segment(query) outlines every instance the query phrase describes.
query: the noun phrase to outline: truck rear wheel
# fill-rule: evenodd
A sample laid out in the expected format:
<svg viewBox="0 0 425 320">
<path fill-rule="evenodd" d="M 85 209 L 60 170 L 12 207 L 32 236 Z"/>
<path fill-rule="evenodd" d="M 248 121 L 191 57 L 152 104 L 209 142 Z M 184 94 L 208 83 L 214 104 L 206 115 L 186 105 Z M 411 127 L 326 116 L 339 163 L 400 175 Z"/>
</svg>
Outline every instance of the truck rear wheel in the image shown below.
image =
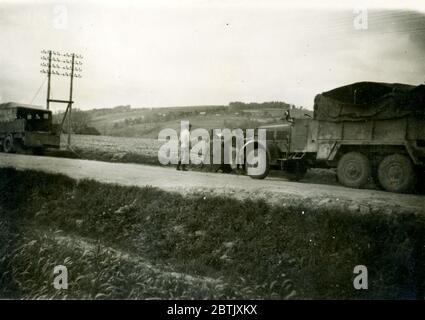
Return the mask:
<svg viewBox="0 0 425 320">
<path fill-rule="evenodd" d="M 337 171 L 338 180 L 342 185 L 353 188 L 360 188 L 366 185 L 369 179 L 371 172 L 371 167 L 369 159 L 363 154 L 358 152 L 350 152 L 345 154 L 344 154 L 338 162 Z"/>
<path fill-rule="evenodd" d="M 3 141 L 3 151 L 7 153 L 14 153 L 15 151 L 14 140 L 12 135 L 9 135 L 5 137 Z"/>
<path fill-rule="evenodd" d="M 405 155 L 399 154 L 393 154 L 384 158 L 380 163 L 378 167 L 378 178 L 381 186 L 386 190 L 392 192 L 404 193 L 410 191 L 414 188 L 415 184 L 415 172 L 413 164 L 409 158 Z"/>
</svg>

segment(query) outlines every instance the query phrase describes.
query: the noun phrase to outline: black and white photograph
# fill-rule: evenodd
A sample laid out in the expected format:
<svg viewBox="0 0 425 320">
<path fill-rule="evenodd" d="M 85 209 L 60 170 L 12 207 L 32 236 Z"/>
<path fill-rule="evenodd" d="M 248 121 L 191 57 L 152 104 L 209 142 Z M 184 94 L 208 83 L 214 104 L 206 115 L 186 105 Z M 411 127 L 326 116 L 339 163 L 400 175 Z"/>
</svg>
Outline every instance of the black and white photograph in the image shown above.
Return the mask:
<svg viewBox="0 0 425 320">
<path fill-rule="evenodd" d="M 171 318 L 234 317 L 255 318 L 265 312 L 264 302 L 294 300 L 425 300 L 425 5 L 424 1 L 190 0 L 89 0 L 0 0 L 0 219 L 0 300 L 113 300 L 162 301 L 155 313 Z"/>
</svg>

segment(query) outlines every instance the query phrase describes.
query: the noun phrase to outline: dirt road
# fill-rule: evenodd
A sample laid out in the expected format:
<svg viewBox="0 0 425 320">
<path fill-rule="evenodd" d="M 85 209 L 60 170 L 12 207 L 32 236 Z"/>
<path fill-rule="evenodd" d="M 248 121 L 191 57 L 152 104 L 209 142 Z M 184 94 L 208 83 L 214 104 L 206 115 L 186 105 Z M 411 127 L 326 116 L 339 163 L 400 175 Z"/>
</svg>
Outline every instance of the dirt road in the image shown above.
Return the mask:
<svg viewBox="0 0 425 320">
<path fill-rule="evenodd" d="M 225 174 L 198 172 L 182 172 L 170 167 L 149 166 L 145 165 L 113 163 L 96 161 L 9 154 L 1 153 L 0 158 L 0 167 L 12 167 L 19 170 L 30 169 L 53 173 L 60 173 L 76 179 L 92 179 L 106 183 L 113 183 L 130 186 L 152 186 L 168 191 L 175 191 L 183 194 L 202 193 L 207 196 L 212 193 L 240 198 L 261 198 L 268 202 L 283 204 L 296 200 L 307 201 L 310 205 L 333 206 L 343 206 L 348 210 L 363 213 L 373 212 L 373 208 L 385 208 L 388 212 L 401 211 L 420 213 L 425 212 L 425 195 L 412 195 L 396 194 L 375 190 L 363 190 L 351 189 L 336 185 L 328 185 L 297 182 L 291 182 L 279 177 L 256 180 L 243 176 Z"/>
</svg>

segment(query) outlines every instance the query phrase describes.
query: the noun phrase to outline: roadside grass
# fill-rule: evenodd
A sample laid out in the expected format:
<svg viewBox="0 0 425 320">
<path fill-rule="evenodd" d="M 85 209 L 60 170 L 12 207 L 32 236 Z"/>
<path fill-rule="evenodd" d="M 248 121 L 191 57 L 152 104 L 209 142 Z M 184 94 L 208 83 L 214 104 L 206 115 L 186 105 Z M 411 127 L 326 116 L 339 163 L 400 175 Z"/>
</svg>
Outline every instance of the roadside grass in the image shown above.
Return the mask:
<svg viewBox="0 0 425 320">
<path fill-rule="evenodd" d="M 61 236 L 61 232 L 41 232 L 24 226 L 20 231 L 25 233 L 21 236 L 9 238 L 3 245 L 7 250 L 0 260 L 1 269 L 0 288 L 0 298 L 46 299 L 229 299 L 240 298 L 244 296 L 254 298 L 252 291 L 248 287 L 232 286 L 219 280 L 190 277 L 180 273 L 165 271 L 156 268 L 125 253 L 107 247 L 98 242 L 90 246 L 84 241 L 82 246 L 78 238 L 70 238 Z M 53 271 L 56 265 L 65 265 L 70 276 L 67 290 L 56 290 L 53 285 L 54 276 Z"/>
<path fill-rule="evenodd" d="M 34 297 L 75 298 L 145 298 L 154 297 L 195 298 L 317 298 L 324 299 L 347 298 L 423 298 L 424 276 L 424 253 L 425 217 L 413 213 L 392 214 L 376 211 L 372 214 L 356 214 L 320 207 L 309 207 L 307 203 L 295 199 L 284 206 L 270 205 L 261 200 L 239 200 L 229 197 L 198 193 L 186 196 L 149 187 L 143 188 L 117 186 L 88 180 L 76 181 L 64 176 L 31 171 L 4 170 L 0 170 L 0 296 Z M 217 279 L 218 287 L 208 283 L 197 286 L 168 279 L 166 274 L 152 273 L 137 262 L 140 257 L 156 266 L 164 266 L 180 273 Z M 72 261 L 70 289 L 60 295 L 51 286 L 53 264 L 66 264 Z M 353 286 L 353 270 L 356 265 L 364 265 L 368 268 L 369 290 L 355 290 Z M 83 239 L 98 244 L 100 254 L 85 250 L 71 242 L 58 242 L 54 235 L 60 233 L 70 238 Z M 122 252 L 137 258 L 130 261 L 123 258 Z"/>
</svg>

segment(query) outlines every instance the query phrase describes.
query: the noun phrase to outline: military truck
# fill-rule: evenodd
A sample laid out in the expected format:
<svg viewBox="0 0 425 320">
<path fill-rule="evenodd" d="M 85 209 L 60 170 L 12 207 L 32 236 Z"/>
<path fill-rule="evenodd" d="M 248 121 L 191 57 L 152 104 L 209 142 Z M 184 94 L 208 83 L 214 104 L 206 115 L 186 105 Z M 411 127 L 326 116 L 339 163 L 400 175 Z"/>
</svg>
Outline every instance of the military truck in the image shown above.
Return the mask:
<svg viewBox="0 0 425 320">
<path fill-rule="evenodd" d="M 59 148 L 60 144 L 60 126 L 52 123 L 52 112 L 35 106 L 10 102 L 0 104 L 0 150 L 4 152 L 10 153 L 27 150 L 31 150 L 37 153 L 42 153 L 47 148 Z"/>
<path fill-rule="evenodd" d="M 248 141 L 245 146 L 252 143 L 258 148 L 265 148 L 267 155 L 266 173 L 251 178 L 262 179 L 266 177 L 270 169 L 285 170 L 291 180 L 300 180 L 309 168 L 336 168 L 337 178 L 342 185 L 354 188 L 364 188 L 372 177 L 376 184 L 388 191 L 397 192 L 410 192 L 414 187 L 419 175 L 423 173 L 425 164 L 425 85 L 417 86 L 370 82 L 359 82 L 322 93 L 315 97 L 314 116 L 309 119 L 292 119 L 288 117 L 285 124 L 259 127 L 267 130 L 267 142 L 265 147 L 254 140 Z"/>
</svg>

